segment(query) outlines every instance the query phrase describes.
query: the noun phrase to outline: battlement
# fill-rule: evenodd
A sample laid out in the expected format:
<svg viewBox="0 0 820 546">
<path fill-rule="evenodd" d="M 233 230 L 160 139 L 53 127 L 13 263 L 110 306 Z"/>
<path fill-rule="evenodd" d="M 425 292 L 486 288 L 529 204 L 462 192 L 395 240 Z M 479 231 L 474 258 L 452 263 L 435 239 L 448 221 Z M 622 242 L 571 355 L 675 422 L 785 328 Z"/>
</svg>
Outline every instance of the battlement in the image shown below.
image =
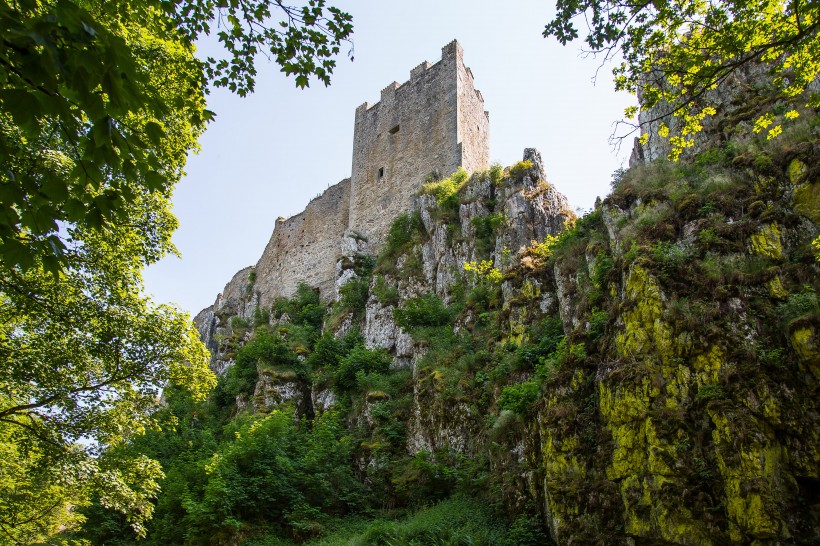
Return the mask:
<svg viewBox="0 0 820 546">
<path fill-rule="evenodd" d="M 356 116 L 359 116 L 368 111 L 379 107 L 385 99 L 391 100 L 397 97 L 397 92 L 409 86 L 407 85 L 422 82 L 428 78 L 434 78 L 438 77 L 437 71 L 441 68 L 442 60 L 446 64 L 455 61 L 462 64 L 463 54 L 463 49 L 456 39 L 442 48 L 442 57 L 437 63 L 431 63 L 426 60 L 410 70 L 410 79 L 404 83 L 392 82 L 382 89 L 380 95 L 380 101 L 372 104 L 368 102 L 365 102 L 356 108 Z M 469 77 L 471 84 L 474 79 L 473 73 L 469 67 L 463 66 L 463 69 Z M 475 90 L 476 95 L 479 101 L 483 102 L 483 97 L 479 91 Z"/>
<path fill-rule="evenodd" d="M 426 60 L 420 64 L 416 67 L 412 69 L 410 75 L 411 81 L 419 79 L 424 73 L 433 66 L 430 62 Z"/>
</svg>

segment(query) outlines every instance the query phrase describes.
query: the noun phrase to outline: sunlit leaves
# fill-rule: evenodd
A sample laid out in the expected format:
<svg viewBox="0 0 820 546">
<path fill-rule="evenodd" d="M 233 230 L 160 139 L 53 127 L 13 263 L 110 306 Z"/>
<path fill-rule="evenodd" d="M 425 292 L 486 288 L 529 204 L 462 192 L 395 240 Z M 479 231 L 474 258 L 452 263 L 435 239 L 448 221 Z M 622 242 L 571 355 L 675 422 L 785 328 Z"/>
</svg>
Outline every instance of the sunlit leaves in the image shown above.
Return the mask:
<svg viewBox="0 0 820 546">
<path fill-rule="evenodd" d="M 307 5 L 299 7 L 276 4 L 278 13 L 271 13 L 271 3 L 265 0 L 247 0 L 222 3 L 208 2 L 210 9 L 217 13 L 217 19 L 221 24 L 216 34 L 228 56 L 209 58 L 205 67 L 207 76 L 217 87 L 226 87 L 242 96 L 253 91 L 257 72 L 255 57 L 259 52 L 274 60 L 286 75 L 293 75 L 296 87 L 305 88 L 313 76 L 325 85 L 329 84 L 342 43 L 349 39 L 353 29 L 350 15 L 332 6 L 326 6 L 325 0 L 309 0 Z M 196 23 L 203 14 L 185 10 L 180 20 L 181 26 L 192 34 L 209 33 Z M 282 15 L 284 20 L 276 21 L 274 15 Z"/>
<path fill-rule="evenodd" d="M 692 146 L 694 135 L 701 131 L 704 118 L 717 114 L 708 91 L 727 80 L 735 71 L 755 63 L 764 63 L 765 76 L 770 83 L 772 100 L 759 106 L 758 115 L 771 114 L 770 106 L 778 101 L 799 106 L 799 99 L 820 73 L 820 6 L 817 2 L 774 0 L 724 0 L 716 2 L 671 2 L 666 0 L 651 2 L 619 2 L 608 0 L 557 0 L 557 16 L 545 27 L 544 36 L 554 36 L 563 44 L 579 36 L 575 19 L 583 19 L 587 32 L 584 40 L 592 52 L 603 55 L 606 60 L 623 59 L 614 69 L 616 90 L 623 90 L 639 95 L 643 110 L 653 110 L 654 119 L 626 125 L 645 131 L 647 125 L 662 119 L 671 120 L 667 137 L 672 147 L 671 157 L 676 159 L 685 148 Z M 768 138 L 776 137 L 782 129 L 779 122 L 768 131 Z M 816 107 L 820 102 L 816 95 L 809 95 L 807 107 Z M 635 116 L 630 107 L 624 114 L 628 120 Z M 755 123 L 755 133 L 767 128 Z M 784 118 L 787 122 L 797 116 L 793 114 Z"/>
</svg>

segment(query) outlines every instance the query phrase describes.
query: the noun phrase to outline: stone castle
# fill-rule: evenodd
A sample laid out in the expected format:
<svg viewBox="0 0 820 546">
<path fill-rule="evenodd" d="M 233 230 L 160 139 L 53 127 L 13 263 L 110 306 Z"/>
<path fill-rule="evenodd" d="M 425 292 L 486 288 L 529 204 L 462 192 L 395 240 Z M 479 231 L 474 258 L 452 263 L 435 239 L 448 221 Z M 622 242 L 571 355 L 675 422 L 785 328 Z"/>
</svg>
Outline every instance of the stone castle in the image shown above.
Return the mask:
<svg viewBox="0 0 820 546">
<path fill-rule="evenodd" d="M 273 233 L 255 269 L 255 289 L 260 295 L 259 305 L 269 305 L 275 297 L 293 295 L 299 283 L 304 282 L 318 289 L 324 300 L 334 297 L 335 265 L 342 253 L 342 241 L 346 233 L 367 240 L 370 252 L 377 253 L 393 219 L 399 214 L 410 209 L 414 197 L 426 179 L 447 176 L 461 166 L 470 172 L 484 168 L 489 164 L 489 117 L 480 92 L 474 88 L 472 71 L 463 63 L 463 49 L 456 40 L 442 48 L 442 59 L 433 65 L 426 61 L 410 71 L 410 80 L 402 84 L 393 82 L 382 90 L 379 102 L 372 105 L 365 103 L 356 108 L 351 177 L 332 186 L 309 203 L 304 211 L 289 218 L 277 218 Z M 249 274 L 244 270 L 236 275 Z"/>
</svg>

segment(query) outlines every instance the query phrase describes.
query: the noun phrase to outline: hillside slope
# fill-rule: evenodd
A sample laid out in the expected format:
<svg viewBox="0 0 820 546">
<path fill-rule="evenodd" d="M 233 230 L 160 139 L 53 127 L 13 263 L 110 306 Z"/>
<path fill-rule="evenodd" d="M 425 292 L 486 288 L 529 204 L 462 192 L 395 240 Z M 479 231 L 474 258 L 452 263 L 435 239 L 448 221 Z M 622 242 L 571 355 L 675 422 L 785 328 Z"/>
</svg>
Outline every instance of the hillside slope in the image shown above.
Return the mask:
<svg viewBox="0 0 820 546">
<path fill-rule="evenodd" d="M 820 374 L 820 318 L 818 266 L 811 244 L 820 229 L 820 121 L 816 117 L 791 126 L 777 141 L 731 140 L 680 163 L 656 162 L 616 174 L 612 194 L 577 222 L 561 195 L 547 182 L 537 152 L 528 149 L 524 161 L 504 171 L 456 175 L 425 187 L 410 213 L 397 217 L 380 257 L 369 256 L 366 241 L 349 232 L 343 258 L 336 264 L 338 297 L 328 309 L 306 286 L 291 300 L 277 300 L 271 308 L 258 308 L 252 270 L 240 272 L 228 287 L 204 334 L 222 376 L 208 403 L 198 405 L 169 391 L 168 419 L 176 422 L 177 434 L 150 433 L 133 447 L 160 459 L 167 473 L 147 544 L 280 544 L 325 538 L 325 544 L 540 544 L 548 537 L 557 544 L 812 544 L 820 534 L 820 420 L 817 391 Z M 438 514 L 401 523 L 395 517 L 453 496 Z M 119 528 L 105 513 L 90 511 L 98 529 Z M 102 533 L 94 541 L 117 543 Z"/>
</svg>

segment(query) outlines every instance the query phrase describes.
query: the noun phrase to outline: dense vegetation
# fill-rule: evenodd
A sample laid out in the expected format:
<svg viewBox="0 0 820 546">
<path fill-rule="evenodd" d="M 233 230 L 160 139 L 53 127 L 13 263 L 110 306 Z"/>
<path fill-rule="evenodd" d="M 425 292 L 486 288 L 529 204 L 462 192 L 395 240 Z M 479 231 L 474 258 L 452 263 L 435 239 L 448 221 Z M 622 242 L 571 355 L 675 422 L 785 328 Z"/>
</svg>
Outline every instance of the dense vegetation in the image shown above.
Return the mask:
<svg viewBox="0 0 820 546">
<path fill-rule="evenodd" d="M 273 323 L 255 326 L 250 342 L 244 343 L 206 402 L 197 402 L 186 392 L 171 388 L 164 393 L 167 405 L 158 417 L 164 428 L 137 438 L 121 452 L 145 454 L 160 461 L 166 474 L 145 544 L 210 544 L 238 535 L 248 539 L 250 544 L 276 544 L 311 539 L 343 526 L 350 537 L 361 535 L 364 544 L 378 544 L 401 537 L 412 544 L 441 539 L 501 545 L 507 535 L 540 537 L 523 519 L 510 531 L 497 507 L 469 499 L 482 490 L 487 479 L 486 463 L 471 461 L 456 453 L 406 455 L 406 424 L 412 396 L 412 378 L 407 370 L 390 370 L 390 358 L 384 351 L 367 349 L 355 328 L 340 338 L 321 331 L 324 311 L 316 293 L 304 284 L 293 299 L 277 301 L 272 310 Z M 404 324 L 437 338 L 442 351 L 448 348 L 453 315 L 437 298 L 425 297 L 408 304 Z M 336 404 L 314 416 L 296 395 L 294 402 L 270 406 L 255 393 L 258 381 L 302 387 L 319 386 L 334 393 Z M 131 544 L 134 540 L 124 519 L 96 505 L 84 511 L 87 521 L 84 532 L 76 536 L 98 544 Z M 462 495 L 430 511 L 423 507 L 454 494 Z M 235 335 L 243 338 L 249 325 L 235 320 Z M 363 457 L 372 457 L 369 468 L 355 463 Z M 367 419 L 361 416 L 363 403 L 367 406 Z"/>
<path fill-rule="evenodd" d="M 817 236 L 817 117 L 806 111 L 802 122 L 786 130 L 781 140 L 735 139 L 703 151 L 691 162 L 649 164 L 615 174 L 612 193 L 600 207 L 559 233 L 513 254 L 473 239 L 476 261 L 465 263 L 443 297 L 428 290 L 408 292 L 407 286 L 423 286 L 421 246 L 430 241 L 418 211 L 398 217 L 379 258 L 357 257 L 347 264 L 357 274 L 329 310 L 307 286 L 250 318 L 235 318 L 222 345 L 234 359 L 208 400 L 201 402 L 171 387 L 159 418 L 166 431 L 150 431 L 117 450 L 145 454 L 161 462 L 165 474 L 145 543 L 211 544 L 233 540 L 243 544 L 541 544 L 547 541 L 617 544 L 639 536 L 647 540 L 738 543 L 788 534 L 807 544 L 818 528 L 814 451 L 818 444 L 816 412 L 818 303 L 817 261 L 810 242 Z M 458 214 L 473 185 L 490 179 L 496 198 L 534 173 L 532 163 L 497 173 L 482 173 L 427 187 L 437 224 L 444 226 L 452 244 L 464 244 L 463 224 L 491 242 L 512 227 L 501 221 L 461 222 Z M 358 329 L 371 306 L 391 307 L 393 319 L 420 349 L 411 368 L 394 365 L 388 353 L 366 347 Z M 96 504 L 82 511 L 89 520 L 81 537 L 100 544 L 131 544 L 134 540 L 122 518 Z M 790 455 L 766 468 L 750 464 L 782 452 Z M 431 449 L 419 441 L 431 433 L 447 440 Z"/>
<path fill-rule="evenodd" d="M 134 532 L 142 535 L 162 473 L 158 461 L 128 447 L 133 437 L 156 427 L 155 413 L 163 387 L 183 389 L 200 401 L 215 383 L 206 351 L 188 315 L 168 305 L 155 305 L 143 292 L 142 269 L 175 251 L 170 237 L 177 225 L 169 201 L 186 162 L 213 113 L 204 108 L 207 85 L 227 87 L 241 96 L 253 90 L 256 74 L 255 53 L 265 51 L 302 88 L 314 77 L 327 85 L 342 43 L 352 32 L 349 15 L 319 0 L 310 0 L 300 7 L 262 1 L 237 2 L 141 0 L 13 0 L 0 3 L 0 359 L 0 544 L 35 544 L 76 523 L 76 508 L 95 501 L 123 515 Z M 212 33 L 222 48 L 212 59 L 194 57 L 194 42 Z"/>
</svg>

